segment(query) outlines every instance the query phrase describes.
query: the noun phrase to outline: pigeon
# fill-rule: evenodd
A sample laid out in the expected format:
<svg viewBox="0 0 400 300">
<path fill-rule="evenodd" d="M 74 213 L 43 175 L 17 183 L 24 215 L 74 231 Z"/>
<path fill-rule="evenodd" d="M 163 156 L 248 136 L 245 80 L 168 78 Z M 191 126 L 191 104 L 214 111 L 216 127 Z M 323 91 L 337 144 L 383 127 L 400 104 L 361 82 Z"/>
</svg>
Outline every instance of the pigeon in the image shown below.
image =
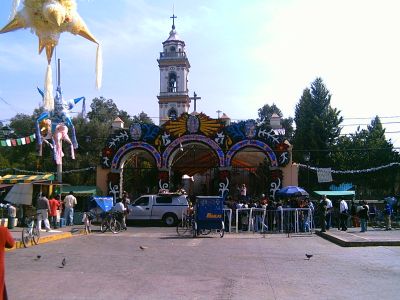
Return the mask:
<svg viewBox="0 0 400 300">
<path fill-rule="evenodd" d="M 312 257 L 314 256 L 312 254 L 308 254 L 306 253 L 305 255 L 309 261 L 311 258 Z"/>
<path fill-rule="evenodd" d="M 60 268 L 64 268 L 64 267 L 66 264 L 66 258 L 63 258 L 62 263 L 61 261 L 61 266 L 58 267 Z"/>
<path fill-rule="evenodd" d="M 37 255 L 36 258 L 33 259 L 36 261 L 37 261 L 41 259 L 41 255 Z"/>
<path fill-rule="evenodd" d="M 140 249 L 143 250 L 147 249 L 148 247 L 143 246 L 139 246 Z"/>
</svg>

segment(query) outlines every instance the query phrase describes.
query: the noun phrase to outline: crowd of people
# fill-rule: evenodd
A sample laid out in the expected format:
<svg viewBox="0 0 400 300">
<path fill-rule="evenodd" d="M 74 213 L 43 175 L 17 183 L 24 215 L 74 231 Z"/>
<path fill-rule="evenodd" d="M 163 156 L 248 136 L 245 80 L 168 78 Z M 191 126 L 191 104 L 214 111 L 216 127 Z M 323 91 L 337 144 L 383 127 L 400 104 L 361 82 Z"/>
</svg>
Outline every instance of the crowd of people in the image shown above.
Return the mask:
<svg viewBox="0 0 400 300">
<path fill-rule="evenodd" d="M 257 198 L 248 197 L 248 191 L 245 184 L 238 186 L 236 195 L 227 197 L 225 203 L 226 208 L 232 209 L 233 224 L 236 224 L 236 210 L 239 209 L 237 223 L 240 230 L 248 230 L 249 226 L 253 226 L 252 230 L 257 231 L 292 231 L 309 232 L 311 227 L 318 228 L 323 232 L 335 228 L 343 231 L 347 231 L 349 226 L 360 228 L 360 232 L 364 232 L 368 230 L 368 225 L 373 224 L 377 217 L 377 209 L 375 204 L 370 205 L 364 200 L 357 201 L 353 200 L 335 199 L 334 202 L 325 195 L 318 200 L 311 200 L 307 197 L 292 197 L 273 200 L 268 199 L 264 194 Z M 393 230 L 391 225 L 394 213 L 394 207 L 386 200 L 382 212 L 385 230 Z M 249 208 L 260 208 L 263 210 L 253 210 L 252 219 L 249 219 Z"/>
</svg>

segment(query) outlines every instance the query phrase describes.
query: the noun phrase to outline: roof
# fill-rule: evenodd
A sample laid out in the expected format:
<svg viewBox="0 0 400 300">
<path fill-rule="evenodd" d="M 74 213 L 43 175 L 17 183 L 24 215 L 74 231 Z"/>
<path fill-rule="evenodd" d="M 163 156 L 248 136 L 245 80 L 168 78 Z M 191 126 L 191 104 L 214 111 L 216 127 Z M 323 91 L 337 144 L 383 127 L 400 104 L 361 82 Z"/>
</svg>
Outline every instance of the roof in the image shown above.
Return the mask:
<svg viewBox="0 0 400 300">
<path fill-rule="evenodd" d="M 100 193 L 100 192 L 96 186 L 62 186 L 61 189 L 61 194 L 67 194 L 72 191 L 74 194 L 79 195 L 95 195 Z"/>
<path fill-rule="evenodd" d="M 315 193 L 322 196 L 322 195 L 331 196 L 353 196 L 355 195 L 355 191 L 314 191 L 314 193 Z"/>
<path fill-rule="evenodd" d="M 0 178 L 0 184 L 5 184 L 24 183 L 28 183 L 40 181 L 45 181 L 54 180 L 55 178 L 54 174 L 42 174 L 40 175 L 5 175 L 1 177 Z"/>
<path fill-rule="evenodd" d="M 6 196 L 5 201 L 15 204 L 20 204 L 31 205 L 32 203 L 32 199 L 33 185 L 31 184 L 15 184 Z"/>
</svg>

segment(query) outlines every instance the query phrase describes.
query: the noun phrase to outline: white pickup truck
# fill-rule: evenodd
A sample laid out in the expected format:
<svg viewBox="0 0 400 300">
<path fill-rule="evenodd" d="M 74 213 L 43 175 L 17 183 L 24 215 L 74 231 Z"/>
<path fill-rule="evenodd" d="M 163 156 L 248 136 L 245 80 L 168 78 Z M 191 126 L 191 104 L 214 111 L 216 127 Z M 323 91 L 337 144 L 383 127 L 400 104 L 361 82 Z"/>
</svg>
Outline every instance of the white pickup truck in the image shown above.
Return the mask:
<svg viewBox="0 0 400 300">
<path fill-rule="evenodd" d="M 172 226 L 176 224 L 182 218 L 182 214 L 186 212 L 188 205 L 187 195 L 176 194 L 166 193 L 167 194 L 149 195 L 144 195 L 138 198 L 128 205 L 129 211 L 129 215 L 127 216 L 127 220 L 161 220 L 168 226 Z"/>
</svg>

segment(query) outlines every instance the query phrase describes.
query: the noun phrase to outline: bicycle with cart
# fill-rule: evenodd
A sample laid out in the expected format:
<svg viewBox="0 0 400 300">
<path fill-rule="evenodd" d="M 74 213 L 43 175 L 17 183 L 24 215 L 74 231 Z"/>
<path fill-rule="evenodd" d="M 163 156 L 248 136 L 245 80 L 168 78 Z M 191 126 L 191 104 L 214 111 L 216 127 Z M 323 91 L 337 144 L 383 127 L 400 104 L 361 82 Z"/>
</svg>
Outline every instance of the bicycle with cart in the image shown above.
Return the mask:
<svg viewBox="0 0 400 300">
<path fill-rule="evenodd" d="M 91 209 L 88 211 L 92 214 L 94 214 L 91 221 L 94 220 L 100 221 L 100 231 L 103 233 L 107 231 L 111 231 L 113 233 L 118 233 L 122 230 L 122 226 L 120 220 L 119 222 L 120 217 L 118 212 L 112 211 L 114 201 L 112 197 L 107 197 L 93 196 L 91 203 Z"/>
<path fill-rule="evenodd" d="M 224 203 L 223 198 L 218 196 L 197 196 L 196 201 L 194 217 L 193 228 L 192 232 L 194 237 L 201 235 L 205 235 L 214 232 L 220 235 L 221 239 L 224 235 L 225 226 L 224 223 L 224 211 L 223 213 Z"/>
</svg>

